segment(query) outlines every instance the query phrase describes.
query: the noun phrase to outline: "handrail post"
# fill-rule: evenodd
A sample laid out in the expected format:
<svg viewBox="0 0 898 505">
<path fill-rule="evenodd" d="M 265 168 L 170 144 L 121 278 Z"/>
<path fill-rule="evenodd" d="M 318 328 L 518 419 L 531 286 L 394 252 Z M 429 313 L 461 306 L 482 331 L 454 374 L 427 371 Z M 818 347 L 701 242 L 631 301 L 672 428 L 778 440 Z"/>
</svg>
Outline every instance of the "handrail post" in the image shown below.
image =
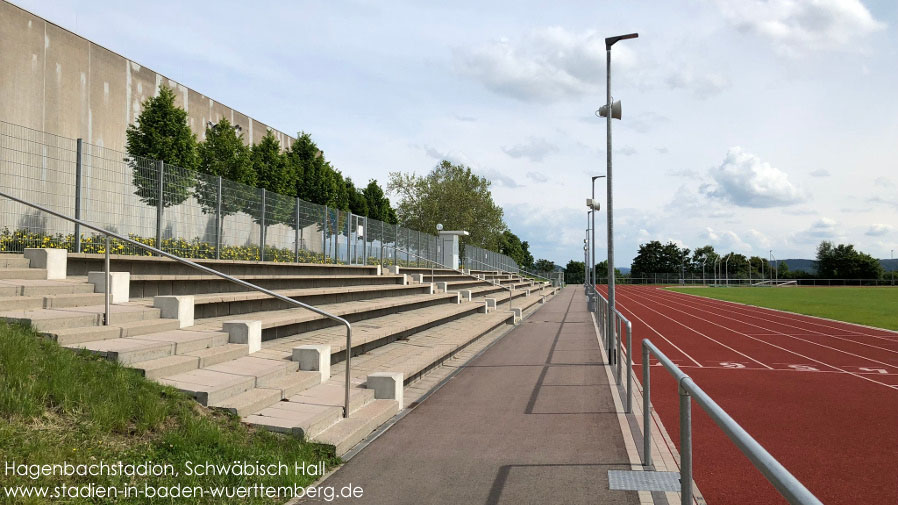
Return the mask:
<svg viewBox="0 0 898 505">
<path fill-rule="evenodd" d="M 692 505 L 693 500 L 692 477 L 692 461 L 691 396 L 683 387 L 683 381 L 690 378 L 687 376 L 680 379 L 679 384 L 680 406 L 680 455 L 681 459 L 680 472 L 681 494 L 681 505 Z"/>
<path fill-rule="evenodd" d="M 627 384 L 626 388 L 627 394 L 626 409 L 626 413 L 632 413 L 632 377 L 633 373 L 632 360 L 632 325 L 628 320 L 627 325 L 627 343 L 626 347 L 627 351 Z"/>
<path fill-rule="evenodd" d="M 300 238 L 301 234 L 300 227 L 300 198 L 296 197 L 295 202 L 295 249 L 294 247 L 295 262 L 298 263 L 299 262 Z"/>
<path fill-rule="evenodd" d="M 157 206 L 155 246 L 162 251 L 162 226 L 164 207 L 164 163 L 161 159 L 156 161 L 158 176 L 158 181 L 157 185 L 158 189 L 157 196 Z"/>
<path fill-rule="evenodd" d="M 344 409 L 343 416 L 345 418 L 349 417 L 351 377 L 351 361 L 352 345 L 351 326 L 348 321 L 344 321 L 347 333 L 346 336 L 345 381 Z"/>
<path fill-rule="evenodd" d="M 222 241 L 223 224 L 222 207 L 222 190 L 223 180 L 221 176 L 218 176 L 217 187 L 217 199 L 216 222 L 216 236 L 215 259 L 220 259 L 220 252 Z"/>
<path fill-rule="evenodd" d="M 82 168 L 83 142 L 81 138 L 76 139 L 76 163 L 75 186 L 75 219 L 81 219 L 82 215 Z M 74 253 L 81 253 L 81 235 L 80 224 L 75 223 L 74 232 Z"/>
<path fill-rule="evenodd" d="M 616 353 L 615 358 L 616 363 L 617 381 L 616 385 L 620 385 L 621 381 L 622 366 L 621 361 L 622 342 L 623 332 L 623 322 L 622 318 L 618 314 L 618 323 L 617 327 L 618 331 L 617 336 L 617 349 Z"/>
<path fill-rule="evenodd" d="M 650 354 L 645 340 L 643 340 L 642 349 L 643 385 L 643 430 L 644 434 L 643 447 L 644 447 L 643 464 L 646 467 L 652 467 L 651 442 L 651 405 L 650 394 L 651 390 L 650 377 Z"/>
<path fill-rule="evenodd" d="M 105 278 L 104 301 L 104 325 L 106 326 L 110 325 L 110 290 L 111 286 L 110 263 L 110 244 L 109 235 L 105 234 L 105 247 L 104 268 Z"/>
</svg>

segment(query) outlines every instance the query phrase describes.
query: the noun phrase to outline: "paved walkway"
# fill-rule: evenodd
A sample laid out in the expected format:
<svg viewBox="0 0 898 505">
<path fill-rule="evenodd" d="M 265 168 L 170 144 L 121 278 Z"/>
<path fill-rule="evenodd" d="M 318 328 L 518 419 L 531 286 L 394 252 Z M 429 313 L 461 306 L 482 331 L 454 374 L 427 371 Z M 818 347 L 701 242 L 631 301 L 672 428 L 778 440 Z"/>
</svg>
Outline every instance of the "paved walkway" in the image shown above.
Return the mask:
<svg viewBox="0 0 898 505">
<path fill-rule="evenodd" d="M 607 375 L 581 288 L 568 287 L 466 367 L 462 371 L 322 483 L 339 489 L 350 483 L 364 490 L 363 498 L 344 500 L 349 503 L 396 504 L 639 504 L 636 492 L 609 491 L 607 471 L 631 469 L 607 379 Z"/>
</svg>

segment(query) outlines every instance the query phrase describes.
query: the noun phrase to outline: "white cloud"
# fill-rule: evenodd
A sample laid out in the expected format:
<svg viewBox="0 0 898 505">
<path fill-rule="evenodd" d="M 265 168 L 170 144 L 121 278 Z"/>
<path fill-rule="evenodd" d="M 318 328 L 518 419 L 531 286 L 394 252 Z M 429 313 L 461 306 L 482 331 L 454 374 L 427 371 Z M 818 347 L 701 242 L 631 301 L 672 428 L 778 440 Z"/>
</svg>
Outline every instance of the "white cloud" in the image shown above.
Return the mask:
<svg viewBox="0 0 898 505">
<path fill-rule="evenodd" d="M 706 227 L 701 237 L 709 243 L 714 246 L 717 251 L 721 253 L 729 251 L 734 251 L 739 252 L 752 250 L 752 246 L 744 241 L 741 237 L 732 230 L 718 231 L 710 227 Z"/>
<path fill-rule="evenodd" d="M 532 172 L 527 172 L 526 176 L 535 182 L 540 183 L 544 183 L 548 181 L 548 177 L 543 174 L 539 172 L 531 171 Z"/>
<path fill-rule="evenodd" d="M 501 38 L 483 46 L 456 51 L 455 64 L 457 72 L 475 79 L 494 92 L 524 101 L 550 102 L 596 94 L 600 96 L 604 88 L 605 50 L 603 36 L 592 30 L 576 33 L 561 27 L 550 27 L 530 31 L 519 40 L 513 41 L 506 38 Z M 615 48 L 615 68 L 625 69 L 635 64 L 634 54 L 625 44 Z"/>
<path fill-rule="evenodd" d="M 824 240 L 836 240 L 843 239 L 844 235 L 840 231 L 835 220 L 826 217 L 822 217 L 806 229 L 793 234 L 792 237 L 796 242 L 804 244 L 815 244 Z"/>
<path fill-rule="evenodd" d="M 670 89 L 686 89 L 691 90 L 696 97 L 702 99 L 708 98 L 718 94 L 730 87 L 730 82 L 727 77 L 719 73 L 714 73 L 698 74 L 694 71 L 689 69 L 678 69 L 669 73 L 665 81 Z"/>
<path fill-rule="evenodd" d="M 869 236 L 883 236 L 891 232 L 894 228 L 893 226 L 885 224 L 880 224 L 872 224 L 866 232 L 865 234 Z"/>
<path fill-rule="evenodd" d="M 885 24 L 877 21 L 859 0 L 713 0 L 723 15 L 741 31 L 757 34 L 770 42 L 778 53 L 795 56 L 808 51 L 827 50 L 845 47 L 857 40 L 885 28 Z"/>
<path fill-rule="evenodd" d="M 706 195 L 743 207 L 764 208 L 791 205 L 805 200 L 804 194 L 788 180 L 788 175 L 753 154 L 746 152 L 739 147 L 732 147 L 728 152 L 722 164 L 709 172 L 716 184 L 705 184 L 699 189 Z"/>
<path fill-rule="evenodd" d="M 519 144 L 509 148 L 503 147 L 502 150 L 507 154 L 513 158 L 519 158 L 524 157 L 534 161 L 541 161 L 549 154 L 558 152 L 559 148 L 553 144 L 542 138 L 531 138 L 524 144 Z"/>
<path fill-rule="evenodd" d="M 831 174 L 828 170 L 824 169 L 818 169 L 813 171 L 808 174 L 814 177 L 827 177 L 831 175 Z"/>
</svg>

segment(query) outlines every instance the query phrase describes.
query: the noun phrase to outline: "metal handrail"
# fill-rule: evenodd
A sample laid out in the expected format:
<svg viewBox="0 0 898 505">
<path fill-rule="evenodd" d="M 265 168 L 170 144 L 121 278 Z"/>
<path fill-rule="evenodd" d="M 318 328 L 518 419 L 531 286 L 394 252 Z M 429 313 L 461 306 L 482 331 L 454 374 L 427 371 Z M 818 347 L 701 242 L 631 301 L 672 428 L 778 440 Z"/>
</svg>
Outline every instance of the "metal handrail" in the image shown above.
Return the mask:
<svg viewBox="0 0 898 505">
<path fill-rule="evenodd" d="M 7 194 L 0 191 L 1 196 L 22 204 L 104 234 L 106 238 L 105 249 L 105 307 L 104 324 L 108 326 L 110 317 L 109 310 L 110 275 L 109 266 L 109 237 L 113 237 L 122 241 L 165 257 L 199 270 L 219 277 L 252 290 L 258 291 L 290 304 L 309 310 L 315 313 L 345 325 L 346 329 L 346 353 L 345 392 L 343 418 L 348 417 L 351 380 L 350 374 L 351 344 L 351 325 L 347 320 L 310 305 L 301 302 L 210 268 L 166 252 L 85 222 Z"/>
<path fill-rule="evenodd" d="M 509 310 L 513 311 L 512 301 L 513 295 L 513 289 L 505 286 L 502 286 L 501 283 L 492 282 L 486 278 L 486 275 L 484 275 L 482 280 L 502 289 L 509 291 L 509 296 L 508 300 L 509 304 Z M 491 268 L 494 268 L 489 265 L 472 258 L 467 258 L 466 261 L 472 261 Z M 494 271 L 498 272 L 501 271 L 497 269 Z"/>
<path fill-rule="evenodd" d="M 522 272 L 527 275 L 533 277 L 542 279 L 548 282 L 551 282 L 551 280 L 543 276 L 527 271 L 523 269 L 519 268 L 519 274 Z"/>
<path fill-rule="evenodd" d="M 643 388 L 644 466 L 652 466 L 651 443 L 650 357 L 653 353 L 660 362 L 677 380 L 680 398 L 680 407 L 681 503 L 685 505 L 693 503 L 692 468 L 691 397 L 695 400 L 715 423 L 791 505 L 822 505 L 821 501 L 817 498 L 729 415 L 687 375 L 654 345 L 647 339 L 643 339 L 642 346 Z"/>
<path fill-rule="evenodd" d="M 433 282 L 434 274 L 434 265 L 437 265 L 445 269 L 456 271 L 459 271 L 456 269 L 452 269 L 452 268 L 430 259 L 411 252 L 406 250 L 401 249 L 397 247 L 390 247 L 383 244 L 381 246 L 381 259 L 383 264 L 384 253 L 383 253 L 386 248 L 392 249 L 396 252 L 401 252 L 407 255 L 415 256 L 416 258 L 425 260 L 426 262 L 430 262 L 431 270 L 431 282 Z"/>
<path fill-rule="evenodd" d="M 618 328 L 616 341 L 617 355 L 612 357 L 610 351 L 609 354 L 609 364 L 616 362 L 616 385 L 621 385 L 622 369 L 622 365 L 620 357 L 623 355 L 622 348 L 622 341 L 623 325 L 626 325 L 627 340 L 626 349 L 627 362 L 626 393 L 626 414 L 632 411 L 632 340 L 632 323 L 615 307 L 614 314 Z M 604 329 L 611 328 L 613 333 L 614 325 L 613 321 L 611 325 L 607 325 L 607 314 L 608 300 L 593 287 L 594 293 L 597 299 L 596 312 L 601 320 L 599 326 Z M 608 331 L 602 330 L 606 334 L 604 339 L 606 350 L 609 352 L 614 345 L 614 335 L 607 335 Z M 603 307 L 602 310 L 598 310 L 599 301 Z"/>
</svg>

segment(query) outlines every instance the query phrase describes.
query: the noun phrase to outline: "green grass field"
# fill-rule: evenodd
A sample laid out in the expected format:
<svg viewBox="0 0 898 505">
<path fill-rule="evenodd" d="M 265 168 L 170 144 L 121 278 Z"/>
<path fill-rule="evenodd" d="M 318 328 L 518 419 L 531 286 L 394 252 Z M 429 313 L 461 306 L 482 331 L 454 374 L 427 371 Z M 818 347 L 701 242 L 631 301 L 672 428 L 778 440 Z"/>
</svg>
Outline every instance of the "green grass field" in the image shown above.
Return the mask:
<svg viewBox="0 0 898 505">
<path fill-rule="evenodd" d="M 886 287 L 738 287 L 730 288 L 690 288 L 676 287 L 669 290 L 723 300 L 821 317 L 893 330 L 898 330 L 898 288 Z"/>
<path fill-rule="evenodd" d="M 78 498 L 51 500 L 44 498 L 9 498 L 4 491 L 16 486 L 63 486 L 134 486 L 142 490 L 145 484 L 156 487 L 191 486 L 306 486 L 316 478 L 292 473 L 295 462 L 316 463 L 323 460 L 329 469 L 339 462 L 331 449 L 292 437 L 249 428 L 233 416 L 203 408 L 184 394 L 144 379 L 138 372 L 83 352 L 74 352 L 40 336 L 28 327 L 0 322 L 0 464 L 89 464 L 110 463 L 138 464 L 148 461 L 172 465 L 180 474 L 160 477 L 97 476 L 49 477 L 33 478 L 6 474 L 0 480 L 0 503 L 150 503 L 212 503 L 279 504 L 287 500 L 267 497 L 228 498 L 151 499 L 139 496 L 130 498 Z M 271 463 L 283 462 L 291 468 L 290 474 L 251 477 L 230 475 L 208 476 L 187 475 L 186 466 L 186 462 L 226 464 L 236 461 Z"/>
</svg>

